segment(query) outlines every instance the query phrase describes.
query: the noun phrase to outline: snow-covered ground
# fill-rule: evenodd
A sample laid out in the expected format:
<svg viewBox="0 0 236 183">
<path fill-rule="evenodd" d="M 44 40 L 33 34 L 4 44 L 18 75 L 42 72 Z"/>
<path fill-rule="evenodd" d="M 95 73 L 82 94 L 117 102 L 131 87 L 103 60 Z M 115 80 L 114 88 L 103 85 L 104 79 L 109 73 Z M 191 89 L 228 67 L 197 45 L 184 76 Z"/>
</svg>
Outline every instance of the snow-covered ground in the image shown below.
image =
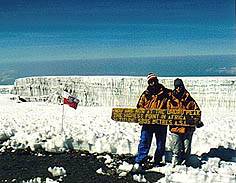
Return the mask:
<svg viewBox="0 0 236 183">
<path fill-rule="evenodd" d="M 62 105 L 40 102 L 18 103 L 14 100 L 10 100 L 12 95 L 0 95 L 0 141 L 5 141 L 0 151 L 4 151 L 7 148 L 17 149 L 30 147 L 34 151 L 38 149 L 44 149 L 50 152 L 63 152 L 70 148 L 88 150 L 92 152 L 110 152 L 119 154 L 126 153 L 130 153 L 134 155 L 137 151 L 141 126 L 133 123 L 122 123 L 111 120 L 111 107 L 83 107 L 79 106 L 76 110 L 65 105 L 65 112 L 64 121 L 62 126 Z M 225 108 L 206 107 L 202 109 L 202 120 L 205 126 L 195 131 L 192 144 L 192 159 L 190 164 L 196 165 L 200 162 L 203 163 L 202 168 L 195 168 L 183 166 L 177 166 L 173 169 L 168 162 L 166 166 L 156 169 L 166 175 L 160 182 L 217 182 L 236 182 L 236 137 L 235 139 L 236 130 L 235 126 L 236 122 L 236 114 L 234 109 L 230 110 Z M 165 150 L 168 151 L 170 138 L 169 133 Z M 150 155 L 154 153 L 155 144 L 153 143 Z"/>
</svg>

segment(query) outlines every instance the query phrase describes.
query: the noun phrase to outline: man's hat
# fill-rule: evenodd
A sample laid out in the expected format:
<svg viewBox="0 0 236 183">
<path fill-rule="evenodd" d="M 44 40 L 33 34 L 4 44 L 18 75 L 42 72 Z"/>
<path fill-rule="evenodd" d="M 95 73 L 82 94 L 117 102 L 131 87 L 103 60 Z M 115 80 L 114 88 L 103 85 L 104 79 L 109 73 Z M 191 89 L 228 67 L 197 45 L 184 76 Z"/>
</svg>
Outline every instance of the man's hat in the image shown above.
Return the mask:
<svg viewBox="0 0 236 183">
<path fill-rule="evenodd" d="M 147 76 L 147 81 L 151 80 L 152 79 L 157 79 L 157 76 L 153 73 L 149 73 Z"/>
<path fill-rule="evenodd" d="M 184 84 L 182 80 L 178 78 L 174 80 L 174 84 L 175 88 L 179 87 L 180 86 L 184 87 Z"/>
</svg>

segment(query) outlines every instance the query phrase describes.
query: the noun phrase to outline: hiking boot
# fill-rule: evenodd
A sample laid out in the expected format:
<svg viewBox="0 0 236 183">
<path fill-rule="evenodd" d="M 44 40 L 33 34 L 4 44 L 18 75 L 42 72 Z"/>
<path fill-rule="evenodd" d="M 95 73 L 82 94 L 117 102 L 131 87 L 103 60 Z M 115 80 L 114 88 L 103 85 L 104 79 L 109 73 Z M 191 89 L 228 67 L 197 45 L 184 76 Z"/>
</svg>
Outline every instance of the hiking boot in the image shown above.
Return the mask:
<svg viewBox="0 0 236 183">
<path fill-rule="evenodd" d="M 145 163 L 143 167 L 141 167 L 145 170 L 151 169 L 155 167 L 160 167 L 165 166 L 165 163 L 163 163 L 157 162 L 159 163 L 152 162 L 148 162 L 150 163 Z"/>
<path fill-rule="evenodd" d="M 143 167 L 144 170 L 152 169 L 155 165 L 153 162 L 148 162 L 144 164 Z"/>
<path fill-rule="evenodd" d="M 162 167 L 166 165 L 165 163 L 157 162 L 159 163 L 154 163 L 154 167 Z"/>
</svg>

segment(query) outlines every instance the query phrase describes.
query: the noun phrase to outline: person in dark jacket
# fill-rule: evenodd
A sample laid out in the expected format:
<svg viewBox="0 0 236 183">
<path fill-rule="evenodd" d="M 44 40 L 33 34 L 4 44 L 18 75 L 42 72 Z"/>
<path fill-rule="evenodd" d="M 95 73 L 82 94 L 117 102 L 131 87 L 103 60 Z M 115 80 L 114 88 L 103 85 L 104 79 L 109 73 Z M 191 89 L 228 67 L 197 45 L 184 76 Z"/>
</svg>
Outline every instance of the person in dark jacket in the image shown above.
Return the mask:
<svg viewBox="0 0 236 183">
<path fill-rule="evenodd" d="M 167 131 L 167 126 L 164 126 L 156 124 L 145 124 L 142 126 L 140 140 L 138 147 L 138 151 L 137 155 L 135 159 L 135 163 L 133 169 L 134 172 L 141 169 L 142 165 L 147 159 L 148 154 L 151 146 L 153 135 L 154 134 L 155 134 L 156 140 L 156 150 L 154 156 L 154 165 L 156 166 L 160 166 L 165 150 L 166 135 Z M 137 108 L 152 109 L 166 109 L 167 107 L 167 102 L 170 91 L 170 90 L 167 89 L 161 84 L 159 82 L 156 75 L 153 73 L 149 73 L 147 77 L 148 86 L 146 90 L 141 95 L 137 104 Z"/>
<path fill-rule="evenodd" d="M 172 162 L 173 166 L 180 164 L 184 162 L 188 159 L 191 152 L 191 147 L 192 137 L 195 130 L 195 127 L 186 127 L 170 126 L 169 129 L 171 133 L 171 137 L 172 141 L 171 144 L 171 148 L 173 153 Z M 200 110 L 199 106 L 198 105 L 194 99 L 192 98 L 190 94 L 186 89 L 182 80 L 178 78 L 174 80 L 174 85 L 175 89 L 174 89 L 170 98 L 167 103 L 167 109 L 177 109 L 196 110 Z M 201 122 L 199 122 L 198 127 L 200 127 L 204 124 Z"/>
</svg>

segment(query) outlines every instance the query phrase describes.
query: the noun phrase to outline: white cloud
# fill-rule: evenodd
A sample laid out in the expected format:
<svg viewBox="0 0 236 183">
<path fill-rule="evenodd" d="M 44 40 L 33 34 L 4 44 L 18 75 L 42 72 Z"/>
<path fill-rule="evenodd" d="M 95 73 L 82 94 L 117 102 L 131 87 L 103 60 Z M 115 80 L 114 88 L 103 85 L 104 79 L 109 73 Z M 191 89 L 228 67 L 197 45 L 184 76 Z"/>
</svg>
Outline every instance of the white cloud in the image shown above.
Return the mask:
<svg viewBox="0 0 236 183">
<path fill-rule="evenodd" d="M 236 75 L 236 67 L 228 67 L 230 68 L 222 67 L 224 68 L 219 68 L 219 73 L 229 74 L 232 75 Z"/>
<path fill-rule="evenodd" d="M 5 71 L 7 70 L 0 70 L 0 84 L 3 83 L 8 83 L 14 80 L 14 74 L 17 73 L 13 70 L 11 70 Z"/>
</svg>

